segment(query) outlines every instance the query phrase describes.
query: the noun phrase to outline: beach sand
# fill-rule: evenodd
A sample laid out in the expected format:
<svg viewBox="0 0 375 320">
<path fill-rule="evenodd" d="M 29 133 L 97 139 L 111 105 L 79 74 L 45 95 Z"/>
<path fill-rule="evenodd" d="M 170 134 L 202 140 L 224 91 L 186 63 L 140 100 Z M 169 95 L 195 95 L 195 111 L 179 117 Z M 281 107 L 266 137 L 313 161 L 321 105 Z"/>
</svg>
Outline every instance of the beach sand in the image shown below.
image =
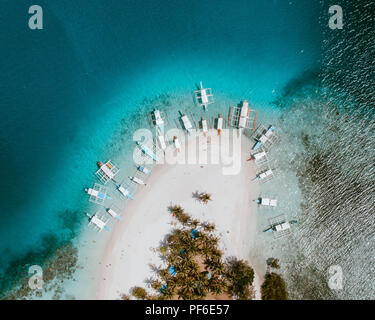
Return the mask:
<svg viewBox="0 0 375 320">
<path fill-rule="evenodd" d="M 122 216 L 123 220 L 112 229 L 110 238 L 107 244 L 98 279 L 98 285 L 94 299 L 119 299 L 122 294 L 129 294 L 132 287 L 137 286 L 148 288 L 147 280 L 157 277 L 150 267 L 150 263 L 158 267 L 163 265 L 158 249 L 166 238 L 167 234 L 174 228 L 176 222 L 167 209 L 172 204 L 179 204 L 194 218 L 215 223 L 217 232 L 220 236 L 220 247 L 224 252 L 225 257 L 234 256 L 238 258 L 247 260 L 253 267 L 256 274 L 254 283 L 256 292 L 256 298 L 259 298 L 259 285 L 262 280 L 264 262 L 249 259 L 250 249 L 255 237 L 256 219 L 256 205 L 254 201 L 258 196 L 258 184 L 251 181 L 255 176 L 255 164 L 251 161 L 245 161 L 249 158 L 250 142 L 244 135 L 240 135 L 241 150 L 232 149 L 233 153 L 240 155 L 241 167 L 238 174 L 223 174 L 225 164 L 200 164 L 163 164 L 155 166 L 146 186 L 140 187 L 135 195 L 135 200 L 128 202 Z M 190 147 L 184 146 L 180 154 L 189 149 L 189 157 L 200 151 L 200 146 L 204 150 L 208 149 L 209 160 L 212 154 L 217 153 L 219 144 L 222 149 L 229 148 L 230 139 L 218 139 L 216 130 L 211 130 L 208 137 L 203 137 L 202 133 L 193 134 L 187 141 Z M 193 196 L 196 191 L 212 193 L 212 201 L 205 205 L 197 201 Z M 191 147 L 191 143 L 197 141 L 197 135 L 200 139 L 199 148 Z M 169 152 L 177 154 L 171 145 Z M 239 136 L 235 130 L 234 135 Z"/>
</svg>

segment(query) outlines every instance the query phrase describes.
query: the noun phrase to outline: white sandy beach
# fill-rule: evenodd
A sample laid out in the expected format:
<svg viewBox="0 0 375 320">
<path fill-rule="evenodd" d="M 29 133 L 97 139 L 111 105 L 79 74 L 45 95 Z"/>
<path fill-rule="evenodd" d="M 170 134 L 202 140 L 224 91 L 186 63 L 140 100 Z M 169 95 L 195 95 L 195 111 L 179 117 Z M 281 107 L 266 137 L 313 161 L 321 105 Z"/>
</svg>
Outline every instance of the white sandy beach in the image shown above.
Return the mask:
<svg viewBox="0 0 375 320">
<path fill-rule="evenodd" d="M 123 220 L 112 229 L 110 238 L 107 245 L 98 281 L 95 299 L 119 299 L 122 294 L 129 294 L 132 287 L 137 286 L 148 288 L 146 280 L 156 276 L 150 267 L 151 263 L 157 266 L 163 265 L 159 256 L 158 249 L 168 233 L 172 230 L 175 220 L 168 211 L 168 207 L 172 204 L 179 204 L 192 216 L 202 221 L 215 222 L 218 233 L 221 237 L 221 247 L 224 251 L 224 256 L 234 256 L 248 261 L 254 268 L 256 275 L 255 279 L 256 297 L 259 298 L 259 286 L 262 275 L 262 261 L 249 261 L 250 248 L 255 236 L 256 218 L 256 204 L 252 201 L 258 197 L 258 187 L 256 183 L 251 181 L 255 174 L 255 167 L 252 161 L 246 161 L 249 156 L 249 140 L 242 135 L 241 148 L 241 167 L 239 174 L 223 174 L 223 164 L 165 164 L 154 167 L 153 172 L 147 182 L 147 186 L 138 189 L 134 200 L 128 202 L 122 216 Z M 216 131 L 212 130 L 209 134 L 211 138 L 204 137 L 200 145 L 216 153 L 220 143 L 223 148 L 229 148 L 229 139 L 218 139 Z M 195 191 L 212 193 L 212 201 L 205 205 L 197 201 L 193 196 Z M 194 148 L 189 148 L 189 157 L 198 151 Z M 195 139 L 194 135 L 188 138 L 189 143 Z M 203 133 L 198 133 L 201 140 Z"/>
</svg>

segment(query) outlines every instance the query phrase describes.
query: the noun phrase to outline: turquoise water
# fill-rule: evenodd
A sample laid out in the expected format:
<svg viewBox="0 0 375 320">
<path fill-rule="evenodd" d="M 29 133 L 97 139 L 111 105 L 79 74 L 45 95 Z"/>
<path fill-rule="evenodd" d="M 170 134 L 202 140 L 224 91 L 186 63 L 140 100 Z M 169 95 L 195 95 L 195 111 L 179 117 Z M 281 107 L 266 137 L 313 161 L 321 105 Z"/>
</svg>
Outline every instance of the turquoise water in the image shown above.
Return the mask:
<svg viewBox="0 0 375 320">
<path fill-rule="evenodd" d="M 1 51 L 0 56 L 0 107 L 2 111 L 0 121 L 0 216 L 0 266 L 3 290 L 8 279 L 25 270 L 25 265 L 40 263 L 41 257 L 63 242 L 75 238 L 80 231 L 89 204 L 82 190 L 95 181 L 93 173 L 96 169 L 96 161 L 111 158 L 118 161 L 131 158 L 131 139 L 133 130 L 144 124 L 148 102 L 163 96 L 189 95 L 201 80 L 214 90 L 215 94 L 236 101 L 246 98 L 261 111 L 272 112 L 272 103 L 283 91 L 284 86 L 295 77 L 320 67 L 321 37 L 319 24 L 320 4 L 307 1 L 122 1 L 39 1 L 44 10 L 44 30 L 30 31 L 27 26 L 29 1 L 2 1 L 0 8 L 0 28 L 7 31 L 0 34 Z"/>
</svg>

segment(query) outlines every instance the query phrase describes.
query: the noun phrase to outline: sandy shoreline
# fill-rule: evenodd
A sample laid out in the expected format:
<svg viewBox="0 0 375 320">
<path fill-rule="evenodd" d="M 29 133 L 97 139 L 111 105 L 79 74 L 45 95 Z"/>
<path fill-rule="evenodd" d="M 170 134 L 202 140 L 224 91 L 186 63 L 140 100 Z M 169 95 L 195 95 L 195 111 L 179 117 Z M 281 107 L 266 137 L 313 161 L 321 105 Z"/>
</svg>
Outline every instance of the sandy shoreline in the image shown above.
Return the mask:
<svg viewBox="0 0 375 320">
<path fill-rule="evenodd" d="M 216 223 L 217 233 L 221 236 L 220 246 L 226 257 L 233 256 L 249 261 L 256 273 L 255 284 L 257 292 L 256 297 L 259 298 L 259 284 L 263 275 L 258 265 L 262 265 L 262 261 L 250 261 L 250 249 L 255 237 L 256 219 L 256 204 L 252 201 L 258 197 L 258 185 L 251 181 L 255 174 L 255 165 L 251 162 L 247 162 L 249 147 L 249 140 L 242 135 L 241 144 L 241 168 L 239 174 L 223 174 L 223 164 L 169 164 L 157 165 L 148 181 L 146 186 L 138 190 L 133 201 L 128 201 L 122 216 L 123 220 L 112 229 L 110 238 L 106 246 L 104 258 L 102 262 L 94 299 L 119 299 L 122 294 L 128 294 L 132 287 L 137 286 L 147 287 L 147 280 L 156 277 L 149 265 L 161 266 L 163 261 L 159 258 L 158 249 L 168 233 L 172 230 L 174 221 L 168 211 L 168 206 L 172 204 L 179 204 L 192 216 L 202 221 L 208 221 Z M 210 150 L 215 150 L 218 145 L 225 148 L 229 147 L 229 140 L 218 140 L 216 131 L 212 131 L 209 140 L 203 139 Z M 192 196 L 195 191 L 212 193 L 212 201 L 206 205 L 200 203 Z M 189 137 L 189 143 L 196 137 Z"/>
</svg>

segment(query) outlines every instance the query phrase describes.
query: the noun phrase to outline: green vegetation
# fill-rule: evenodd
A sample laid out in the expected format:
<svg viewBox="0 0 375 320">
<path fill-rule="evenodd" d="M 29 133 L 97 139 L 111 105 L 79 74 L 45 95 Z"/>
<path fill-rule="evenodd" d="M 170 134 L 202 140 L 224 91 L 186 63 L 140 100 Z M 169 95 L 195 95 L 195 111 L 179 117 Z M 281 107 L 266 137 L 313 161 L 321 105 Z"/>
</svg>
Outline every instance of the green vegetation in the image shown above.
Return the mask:
<svg viewBox="0 0 375 320">
<path fill-rule="evenodd" d="M 210 194 L 206 192 L 203 192 L 199 194 L 198 198 L 202 203 L 206 204 L 213 199 L 211 199 L 211 194 Z"/>
<path fill-rule="evenodd" d="M 138 299 L 143 300 L 147 299 L 148 296 L 146 290 L 144 288 L 140 287 L 134 287 L 131 292 L 131 293 L 134 297 Z"/>
<path fill-rule="evenodd" d="M 271 258 L 267 260 L 267 264 L 269 268 L 280 269 L 279 260 L 280 259 L 275 258 Z"/>
<path fill-rule="evenodd" d="M 286 288 L 286 284 L 284 280 L 279 274 L 272 272 L 266 274 L 264 283 L 261 285 L 262 300 L 287 300 L 288 298 L 288 294 Z"/>
<path fill-rule="evenodd" d="M 169 210 L 174 217 L 181 223 L 184 225 L 188 224 L 190 221 L 190 216 L 184 212 L 184 210 L 181 206 L 177 205 L 176 205 L 169 207 Z"/>
<path fill-rule="evenodd" d="M 252 293 L 250 290 L 250 286 L 253 282 L 254 278 L 254 271 L 245 261 L 233 259 L 227 262 L 227 277 L 231 282 L 230 288 L 234 295 L 235 295 L 242 300 L 246 299 L 246 300 L 250 298 Z"/>
<path fill-rule="evenodd" d="M 166 264 L 164 269 L 151 268 L 157 273 L 157 279 L 150 280 L 150 287 L 156 294 L 148 294 L 145 289 L 138 287 L 133 288 L 132 295 L 139 299 L 183 299 L 188 300 L 209 298 L 214 299 L 219 295 L 228 299 L 235 297 L 241 299 L 251 299 L 253 295 L 251 286 L 254 278 L 254 271 L 245 261 L 233 259 L 223 262 L 223 252 L 218 248 L 219 238 L 214 234 L 215 225 L 211 223 L 203 223 L 187 214 L 181 206 L 175 205 L 168 208 L 181 225 L 168 236 L 167 244 L 162 246 L 159 250 L 164 257 Z M 170 271 L 171 266 L 177 272 L 174 276 Z"/>
<path fill-rule="evenodd" d="M 162 256 L 166 256 L 168 252 L 168 247 L 166 246 L 162 246 L 159 251 L 160 251 L 160 252 Z"/>
<path fill-rule="evenodd" d="M 280 269 L 279 260 L 276 258 L 271 258 L 267 260 L 268 270 L 265 276 L 265 280 L 261 287 L 262 300 L 288 300 L 288 293 L 286 288 L 286 284 L 283 278 L 279 274 L 274 272 L 270 272 L 270 268 Z"/>
</svg>

